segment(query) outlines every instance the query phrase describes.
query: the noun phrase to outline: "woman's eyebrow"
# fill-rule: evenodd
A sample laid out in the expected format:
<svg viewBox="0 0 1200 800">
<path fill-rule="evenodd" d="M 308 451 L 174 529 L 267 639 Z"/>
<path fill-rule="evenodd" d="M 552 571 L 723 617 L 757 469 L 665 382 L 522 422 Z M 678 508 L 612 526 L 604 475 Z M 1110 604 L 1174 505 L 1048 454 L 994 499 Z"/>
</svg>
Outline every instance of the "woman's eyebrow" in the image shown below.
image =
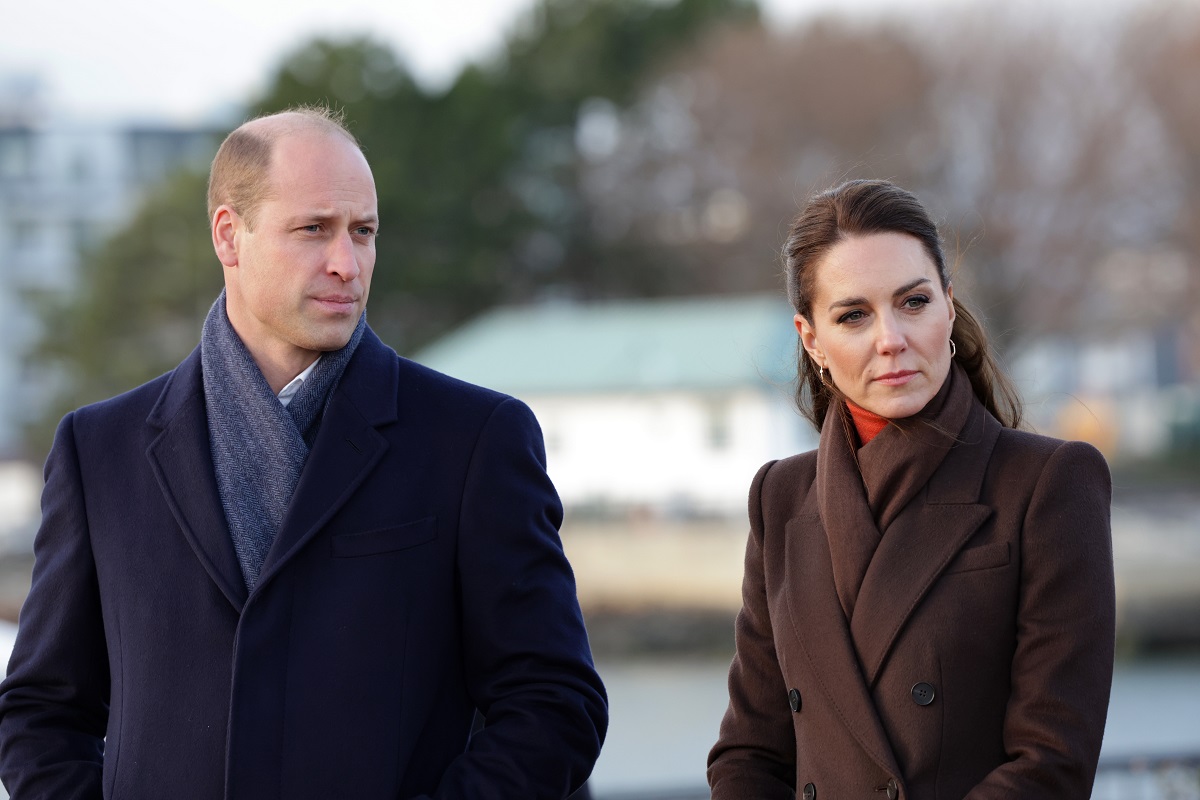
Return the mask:
<svg viewBox="0 0 1200 800">
<path fill-rule="evenodd" d="M 866 304 L 868 300 L 864 297 L 852 297 L 839 300 L 830 304 L 829 310 Z M 932 282 L 930 278 L 922 276 L 906 284 L 898 289 L 893 293 L 893 297 L 898 297 L 923 284 Z"/>
</svg>

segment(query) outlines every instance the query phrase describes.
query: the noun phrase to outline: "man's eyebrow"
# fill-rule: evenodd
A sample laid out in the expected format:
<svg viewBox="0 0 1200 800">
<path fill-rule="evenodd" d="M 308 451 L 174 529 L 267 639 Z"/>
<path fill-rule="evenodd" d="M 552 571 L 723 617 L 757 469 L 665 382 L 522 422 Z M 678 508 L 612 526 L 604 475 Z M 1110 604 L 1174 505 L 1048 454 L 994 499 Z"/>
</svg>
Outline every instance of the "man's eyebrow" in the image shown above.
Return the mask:
<svg viewBox="0 0 1200 800">
<path fill-rule="evenodd" d="M 318 211 L 294 214 L 288 221 L 289 225 L 321 223 L 328 223 L 337 219 L 342 215 L 334 212 Z M 378 225 L 378 214 L 369 214 L 352 220 L 352 225 L 357 225 L 367 223 Z"/>
<path fill-rule="evenodd" d="M 866 304 L 868 300 L 864 297 L 850 297 L 833 302 L 828 306 L 829 310 Z M 913 280 L 899 288 L 893 294 L 893 298 L 898 297 L 926 283 L 931 283 L 931 279 L 927 277 L 923 276 Z"/>
</svg>

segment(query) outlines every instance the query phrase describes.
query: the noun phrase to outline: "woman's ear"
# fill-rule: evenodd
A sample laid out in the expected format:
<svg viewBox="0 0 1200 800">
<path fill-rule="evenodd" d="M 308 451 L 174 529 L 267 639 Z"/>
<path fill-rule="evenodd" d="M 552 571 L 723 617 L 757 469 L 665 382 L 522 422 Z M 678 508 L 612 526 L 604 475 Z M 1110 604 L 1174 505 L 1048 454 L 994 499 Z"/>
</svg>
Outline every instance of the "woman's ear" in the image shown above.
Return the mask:
<svg viewBox="0 0 1200 800">
<path fill-rule="evenodd" d="M 825 357 L 818 343 L 815 331 L 810 322 L 802 314 L 795 314 L 794 323 L 802 345 L 809 356 L 819 367 L 825 368 Z"/>
</svg>

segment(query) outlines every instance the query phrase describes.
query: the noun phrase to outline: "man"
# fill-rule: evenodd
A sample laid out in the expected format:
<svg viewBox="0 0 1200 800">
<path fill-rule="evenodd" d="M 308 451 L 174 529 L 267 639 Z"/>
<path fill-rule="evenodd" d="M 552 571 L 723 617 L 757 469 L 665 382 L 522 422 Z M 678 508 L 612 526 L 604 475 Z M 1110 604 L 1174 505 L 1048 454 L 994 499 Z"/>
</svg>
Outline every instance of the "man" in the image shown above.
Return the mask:
<svg viewBox="0 0 1200 800">
<path fill-rule="evenodd" d="M 571 573 L 557 536 L 562 507 L 545 472 L 541 434 L 529 410 L 518 401 L 444 376 L 398 357 L 367 328 L 364 314 L 375 258 L 377 205 L 372 173 L 354 137 L 326 110 L 299 109 L 250 121 L 228 136 L 213 162 L 208 215 L 226 286 L 206 320 L 199 347 L 174 371 L 122 396 L 74 411 L 61 422 L 48 462 L 33 581 L 7 676 L 0 690 L 0 774 L 15 800 L 82 798 L 270 800 L 404 798 L 563 798 L 583 783 L 596 759 L 607 723 L 606 696 L 592 663 Z M 471 736 L 477 711 L 487 724 Z"/>
</svg>

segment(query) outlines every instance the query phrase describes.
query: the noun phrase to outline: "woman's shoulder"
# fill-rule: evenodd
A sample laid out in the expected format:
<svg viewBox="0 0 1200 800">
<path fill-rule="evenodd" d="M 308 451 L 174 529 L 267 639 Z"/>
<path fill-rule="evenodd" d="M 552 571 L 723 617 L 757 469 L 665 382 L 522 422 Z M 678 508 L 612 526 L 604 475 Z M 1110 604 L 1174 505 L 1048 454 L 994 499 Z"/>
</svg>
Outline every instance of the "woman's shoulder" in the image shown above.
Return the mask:
<svg viewBox="0 0 1200 800">
<path fill-rule="evenodd" d="M 1106 485 L 1110 482 L 1107 460 L 1096 447 L 1087 442 L 1061 439 L 1025 430 L 1005 428 L 1001 431 L 991 458 L 993 469 L 1015 481 L 1023 479 L 1038 484 L 1046 482 L 1077 484 L 1081 482 L 1093 482 Z"/>
<path fill-rule="evenodd" d="M 997 451 L 1003 454 L 1029 461 L 1045 462 L 1053 458 L 1087 461 L 1104 461 L 1104 457 L 1096 447 L 1084 441 L 1066 440 L 1022 429 L 1002 428 L 996 446 Z"/>
<path fill-rule="evenodd" d="M 803 506 L 815 478 L 817 454 L 815 450 L 768 462 L 758 470 L 751 487 L 750 502 L 752 507 L 777 510 L 784 508 L 795 510 Z"/>
<path fill-rule="evenodd" d="M 817 458 L 817 450 L 813 450 L 768 462 L 760 468 L 759 475 L 764 478 L 764 485 L 784 482 L 794 486 L 798 480 L 805 482 L 810 481 L 815 474 Z"/>
</svg>

